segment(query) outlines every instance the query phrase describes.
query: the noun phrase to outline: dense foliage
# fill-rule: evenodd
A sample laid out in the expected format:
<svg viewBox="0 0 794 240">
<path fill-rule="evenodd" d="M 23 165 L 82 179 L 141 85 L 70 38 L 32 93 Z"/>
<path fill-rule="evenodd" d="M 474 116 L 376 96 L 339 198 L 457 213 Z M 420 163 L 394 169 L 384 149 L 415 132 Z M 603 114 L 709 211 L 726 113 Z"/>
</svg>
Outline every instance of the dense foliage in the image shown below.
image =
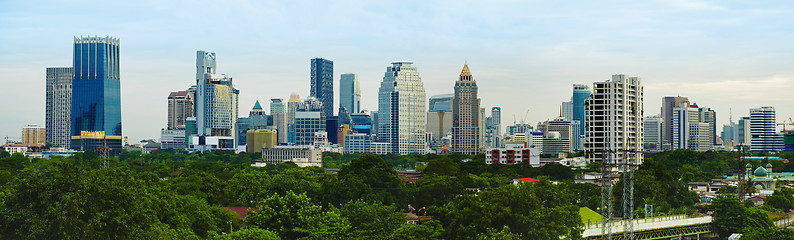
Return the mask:
<svg viewBox="0 0 794 240">
<path fill-rule="evenodd" d="M 123 152 L 120 156 L 104 160 L 92 152 L 80 153 L 68 158 L 30 159 L 22 155 L 0 152 L 0 239 L 394 239 L 579 239 L 583 228 L 578 209 L 583 206 L 595 210 L 600 206 L 600 186 L 572 182 L 581 172 L 599 170 L 596 163 L 583 170 L 576 170 L 557 164 L 549 164 L 539 168 L 524 164 L 515 165 L 485 164 L 484 155 L 384 155 L 324 153 L 324 166 L 335 171 L 316 167 L 302 168 L 290 163 L 270 165 L 260 168 L 250 166 L 250 161 L 262 157 L 257 154 L 220 152 L 212 153 L 189 153 L 177 151 L 158 151 L 153 153 Z M 696 193 L 687 190 L 687 181 L 705 181 L 742 170 L 745 164 L 729 153 L 676 151 L 650 155 L 635 173 L 635 213 L 645 204 L 654 204 L 656 214 L 692 213 L 699 202 Z M 720 231 L 746 232 L 750 235 L 776 239 L 790 232 L 769 228 L 768 212 L 782 212 L 794 207 L 794 190 L 783 189 L 768 199 L 764 208 L 746 207 L 741 201 L 729 202 L 729 198 L 716 201 L 713 209 L 717 214 Z M 245 220 L 239 220 L 234 213 L 221 207 L 238 206 L 255 208 Z M 432 217 L 417 224 L 405 223 L 409 205 L 415 215 Z M 513 185 L 512 178 L 532 177 L 542 180 L 538 183 Z M 399 174 L 409 174 L 421 172 L 424 177 L 415 181 L 402 180 Z M 777 169 L 793 168 L 789 164 L 773 162 Z M 623 190 L 616 186 L 613 193 L 615 199 L 620 199 Z M 752 220 L 738 221 L 732 215 Z"/>
</svg>

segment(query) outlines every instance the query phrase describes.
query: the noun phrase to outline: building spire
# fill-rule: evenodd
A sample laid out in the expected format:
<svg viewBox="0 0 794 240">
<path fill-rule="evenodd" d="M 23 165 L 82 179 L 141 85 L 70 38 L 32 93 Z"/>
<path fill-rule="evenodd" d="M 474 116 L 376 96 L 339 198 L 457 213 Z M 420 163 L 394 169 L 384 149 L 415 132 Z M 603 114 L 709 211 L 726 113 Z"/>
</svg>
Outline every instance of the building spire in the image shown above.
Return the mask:
<svg viewBox="0 0 794 240">
<path fill-rule="evenodd" d="M 469 70 L 469 68 L 467 64 L 467 61 L 464 65 L 464 66 L 460 74 L 460 76 L 472 76 Z"/>
</svg>

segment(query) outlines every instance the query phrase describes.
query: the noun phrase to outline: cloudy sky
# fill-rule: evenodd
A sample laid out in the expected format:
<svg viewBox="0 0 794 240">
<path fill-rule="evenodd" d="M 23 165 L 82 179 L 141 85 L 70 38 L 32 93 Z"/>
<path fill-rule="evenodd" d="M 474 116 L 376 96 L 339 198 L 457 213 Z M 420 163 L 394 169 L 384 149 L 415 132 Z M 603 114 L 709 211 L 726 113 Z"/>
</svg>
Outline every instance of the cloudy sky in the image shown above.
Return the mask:
<svg viewBox="0 0 794 240">
<path fill-rule="evenodd" d="M 642 77 L 645 88 L 645 115 L 658 114 L 663 96 L 679 95 L 716 110 L 719 124 L 727 123 L 730 109 L 735 119 L 747 115 L 750 107 L 776 106 L 779 121 L 794 116 L 794 4 L 788 1 L 699 1 L 674 0 L 652 1 L 282 1 L 103 1 L 0 1 L 0 100 L 4 103 L 0 119 L 0 135 L 18 137 L 24 124 L 45 124 L 45 67 L 72 66 L 73 37 L 93 35 L 118 37 L 121 41 L 121 77 L 123 132 L 132 141 L 159 137 L 159 130 L 166 126 L 167 93 L 185 89 L 194 83 L 196 49 L 217 52 L 218 72 L 233 76 L 235 87 L 240 90 L 240 113 L 245 116 L 257 99 L 266 107 L 271 98 L 288 98 L 292 92 L 308 97 L 310 58 L 321 57 L 334 60 L 336 87 L 341 73 L 357 73 L 361 82 L 363 109 L 377 109 L 377 90 L 386 68 L 392 61 L 413 61 L 418 68 L 429 96 L 451 92 L 465 60 L 478 83 L 483 107 L 502 106 L 504 125 L 524 119 L 533 124 L 558 116 L 560 102 L 570 99 L 573 84 L 603 81 L 618 73 Z"/>
</svg>

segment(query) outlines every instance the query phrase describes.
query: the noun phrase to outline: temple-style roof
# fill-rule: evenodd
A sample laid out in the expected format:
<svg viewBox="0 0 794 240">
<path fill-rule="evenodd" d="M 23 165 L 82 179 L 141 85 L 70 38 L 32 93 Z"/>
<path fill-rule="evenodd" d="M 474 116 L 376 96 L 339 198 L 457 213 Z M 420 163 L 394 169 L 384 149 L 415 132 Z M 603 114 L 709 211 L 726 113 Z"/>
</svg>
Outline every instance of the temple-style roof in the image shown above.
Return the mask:
<svg viewBox="0 0 794 240">
<path fill-rule="evenodd" d="M 771 163 L 769 163 L 764 167 L 767 168 L 772 168 L 773 166 L 772 167 Z"/>
<path fill-rule="evenodd" d="M 749 163 L 747 163 L 745 167 L 746 168 L 752 168 L 752 165 Z"/>
</svg>

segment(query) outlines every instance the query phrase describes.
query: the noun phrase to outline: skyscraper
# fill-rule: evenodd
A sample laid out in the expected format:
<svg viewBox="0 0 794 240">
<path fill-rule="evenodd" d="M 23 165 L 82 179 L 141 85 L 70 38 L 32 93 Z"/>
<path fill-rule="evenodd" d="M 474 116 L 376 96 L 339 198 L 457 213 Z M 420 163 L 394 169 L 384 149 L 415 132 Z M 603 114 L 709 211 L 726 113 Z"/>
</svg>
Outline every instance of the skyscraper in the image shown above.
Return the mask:
<svg viewBox="0 0 794 240">
<path fill-rule="evenodd" d="M 486 137 L 485 141 L 488 143 L 484 144 L 489 147 L 501 147 L 501 108 L 497 106 L 498 107 L 492 107 L 491 112 L 491 116 L 487 118 L 486 123 Z"/>
<path fill-rule="evenodd" d="M 171 92 L 168 97 L 168 129 L 173 129 L 177 127 L 185 125 L 185 118 L 194 116 L 194 104 L 193 95 L 186 91 L 177 91 L 175 92 Z"/>
<path fill-rule="evenodd" d="M 656 116 L 649 116 L 644 118 L 644 148 L 646 152 L 657 152 L 661 151 L 661 132 L 662 120 L 657 114 Z"/>
<path fill-rule="evenodd" d="M 192 138 L 190 142 L 191 149 L 197 151 L 213 150 L 217 149 L 234 150 L 236 146 L 234 142 L 235 128 L 235 123 L 238 117 L 238 99 L 239 91 L 233 88 L 232 82 L 232 78 L 224 74 L 216 74 L 216 57 L 215 53 L 198 50 L 197 52 L 196 65 L 196 90 L 195 107 L 197 130 L 197 136 Z"/>
<path fill-rule="evenodd" d="M 308 97 L 300 104 L 298 106 L 294 114 L 295 118 L 295 122 L 294 127 L 289 130 L 293 132 L 295 146 L 296 145 L 314 145 L 315 133 L 320 132 L 324 132 L 326 127 L 326 119 L 323 113 L 324 108 L 323 104 L 320 100 L 313 97 Z"/>
<path fill-rule="evenodd" d="M 560 109 L 560 116 L 566 119 L 567 120 L 573 120 L 573 103 L 572 101 L 568 101 L 566 102 L 562 102 Z"/>
<path fill-rule="evenodd" d="M 120 154 L 122 146 L 122 132 L 120 94 L 119 51 L 119 40 L 111 37 L 82 37 L 74 39 L 74 47 L 71 116 L 71 148 L 76 150 L 93 151 L 100 154 L 114 156 Z"/>
<path fill-rule="evenodd" d="M 641 164 L 643 160 L 643 100 L 643 88 L 640 77 L 628 77 L 622 74 L 612 75 L 612 79 L 602 82 L 595 82 L 592 96 L 586 100 L 587 132 L 586 137 L 585 150 L 588 154 L 588 159 L 595 161 L 600 161 L 604 158 L 613 160 L 617 163 L 623 163 L 626 158 L 637 164 Z"/>
<path fill-rule="evenodd" d="M 334 104 L 333 83 L 333 61 L 321 58 L 311 59 L 311 88 L 310 96 L 318 99 L 323 105 L 323 115 L 326 117 L 330 117 L 334 116 L 333 111 Z"/>
<path fill-rule="evenodd" d="M 287 143 L 288 137 L 288 128 L 287 111 L 287 107 L 283 100 L 278 98 L 272 98 L 270 105 L 270 111 L 273 118 L 273 124 L 277 131 L 277 143 Z"/>
<path fill-rule="evenodd" d="M 478 97 L 478 88 L 475 80 L 470 72 L 468 65 L 464 64 L 463 68 L 454 86 L 453 110 L 452 145 L 451 151 L 469 154 L 475 154 L 479 152 L 480 142 L 480 127 L 479 118 L 480 100 Z"/>
<path fill-rule="evenodd" d="M 783 136 L 776 132 L 776 124 L 775 120 L 776 111 L 774 107 L 770 106 L 765 106 L 763 107 L 750 109 L 750 120 L 751 150 L 758 152 L 773 152 L 782 151 L 784 147 L 783 142 Z"/>
<path fill-rule="evenodd" d="M 576 120 L 580 122 L 580 128 L 579 133 L 584 135 L 585 129 L 585 109 L 584 105 L 586 99 L 590 97 L 591 93 L 588 86 L 583 84 L 573 84 L 573 94 L 571 102 L 572 102 L 572 116 L 574 117 L 568 120 Z"/>
<path fill-rule="evenodd" d="M 360 100 L 361 96 L 360 89 L 360 85 L 356 74 L 347 73 L 341 75 L 340 84 L 340 108 L 343 107 L 346 109 L 348 114 L 359 113 L 360 111 Z"/>
<path fill-rule="evenodd" d="M 673 97 L 667 96 L 669 97 L 663 97 L 662 102 L 661 116 L 662 120 L 662 150 L 672 150 L 673 132 L 673 109 L 680 106 L 684 103 L 689 107 L 689 101 L 687 97 L 680 97 L 682 96 Z"/>
<path fill-rule="evenodd" d="M 751 145 L 751 130 L 750 132 L 751 127 L 750 122 L 751 122 L 750 117 L 741 117 L 738 122 L 736 129 L 736 136 L 737 145 L 743 146 L 744 150 L 748 150 Z"/>
<path fill-rule="evenodd" d="M 400 154 L 419 153 L 424 153 L 426 141 L 425 136 L 425 130 L 426 118 L 425 114 L 426 95 L 424 87 L 416 67 L 412 66 L 413 62 L 394 62 L 387 69 L 379 90 L 378 115 L 378 141 L 391 143 L 392 153 Z"/>
<path fill-rule="evenodd" d="M 73 71 L 71 67 L 64 67 L 60 68 L 46 68 L 46 120 L 45 124 L 46 132 L 46 141 L 55 146 L 69 148 L 70 144 L 71 108 L 72 94 L 72 85 Z"/>
<path fill-rule="evenodd" d="M 706 107 L 702 107 L 698 109 L 699 111 L 699 121 L 703 123 L 707 123 L 707 131 L 709 140 L 711 145 L 716 145 L 717 141 L 717 135 L 716 130 L 717 126 L 716 121 L 716 113 L 713 109 Z"/>
</svg>

